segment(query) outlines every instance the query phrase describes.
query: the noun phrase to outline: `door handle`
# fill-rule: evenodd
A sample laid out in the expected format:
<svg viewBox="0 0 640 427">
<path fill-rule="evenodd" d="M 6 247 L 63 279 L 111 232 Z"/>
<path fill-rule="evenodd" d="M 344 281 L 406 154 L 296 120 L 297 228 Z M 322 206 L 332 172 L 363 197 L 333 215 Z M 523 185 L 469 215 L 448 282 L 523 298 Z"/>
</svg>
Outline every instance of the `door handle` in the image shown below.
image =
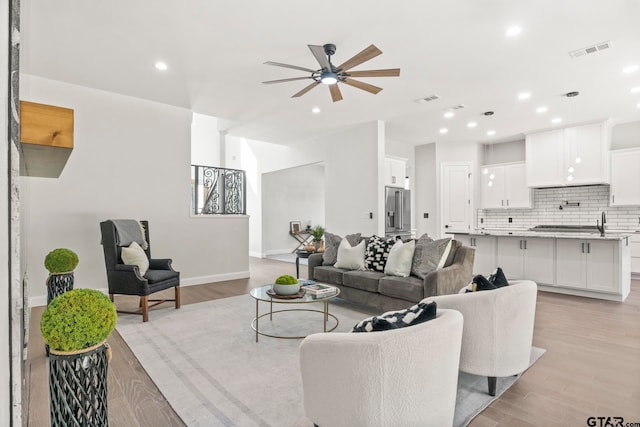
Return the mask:
<svg viewBox="0 0 640 427">
<path fill-rule="evenodd" d="M 506 205 L 509 206 L 509 201 L 507 198 L 506 203 Z"/>
<path fill-rule="evenodd" d="M 526 251 L 527 247 L 527 242 L 528 241 L 524 240 L 524 248 Z"/>
<path fill-rule="evenodd" d="M 445 228 L 449 228 L 449 225 L 445 225 Z"/>
<path fill-rule="evenodd" d="M 524 249 L 523 248 L 523 242 L 521 239 L 519 242 L 520 250 Z"/>
<path fill-rule="evenodd" d="M 585 253 L 585 245 L 584 243 L 585 242 L 581 243 L 581 252 L 584 253 Z"/>
<path fill-rule="evenodd" d="M 590 243 L 587 243 L 587 253 L 590 253 Z"/>
</svg>

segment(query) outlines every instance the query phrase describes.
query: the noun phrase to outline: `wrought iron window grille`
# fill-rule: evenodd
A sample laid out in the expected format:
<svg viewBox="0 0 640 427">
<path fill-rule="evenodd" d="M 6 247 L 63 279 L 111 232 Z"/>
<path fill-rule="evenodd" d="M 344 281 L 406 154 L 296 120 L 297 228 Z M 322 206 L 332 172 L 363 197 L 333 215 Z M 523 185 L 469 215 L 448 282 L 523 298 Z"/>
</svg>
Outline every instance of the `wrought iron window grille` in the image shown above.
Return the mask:
<svg viewBox="0 0 640 427">
<path fill-rule="evenodd" d="M 197 165 L 191 165 L 192 193 L 192 213 L 196 215 L 203 215 L 246 214 L 246 174 L 244 170 L 232 169 L 209 166 Z"/>
</svg>

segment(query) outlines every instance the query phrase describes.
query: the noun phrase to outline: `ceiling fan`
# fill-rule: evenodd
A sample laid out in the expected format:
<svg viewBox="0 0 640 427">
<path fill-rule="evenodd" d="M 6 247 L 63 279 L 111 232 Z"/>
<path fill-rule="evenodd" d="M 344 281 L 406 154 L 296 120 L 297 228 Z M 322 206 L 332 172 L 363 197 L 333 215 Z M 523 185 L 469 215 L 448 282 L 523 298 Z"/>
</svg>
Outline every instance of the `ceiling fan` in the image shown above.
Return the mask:
<svg viewBox="0 0 640 427">
<path fill-rule="evenodd" d="M 315 70 L 308 68 L 292 65 L 269 61 L 264 64 L 310 72 L 310 76 L 298 77 L 267 81 L 263 84 L 270 84 L 301 80 L 312 79 L 312 83 L 293 95 L 292 97 L 300 97 L 321 83 L 328 85 L 334 103 L 343 99 L 337 83 L 343 83 L 374 94 L 380 92 L 382 88 L 354 79 L 352 77 L 376 77 L 399 76 L 400 72 L 399 68 L 392 69 L 349 71 L 353 68 L 381 54 L 380 50 L 372 44 L 339 66 L 334 66 L 331 62 L 331 56 L 336 52 L 336 46 L 332 44 L 324 44 L 323 46 L 313 45 L 307 45 L 322 68 Z"/>
</svg>

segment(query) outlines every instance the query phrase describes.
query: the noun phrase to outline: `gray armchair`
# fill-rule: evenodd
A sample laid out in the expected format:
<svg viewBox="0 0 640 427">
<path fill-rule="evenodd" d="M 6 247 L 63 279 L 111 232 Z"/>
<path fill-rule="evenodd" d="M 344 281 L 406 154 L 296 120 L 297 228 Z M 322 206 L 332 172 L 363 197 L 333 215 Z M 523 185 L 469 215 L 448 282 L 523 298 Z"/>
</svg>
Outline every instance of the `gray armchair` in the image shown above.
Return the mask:
<svg viewBox="0 0 640 427">
<path fill-rule="evenodd" d="M 170 259 L 155 259 L 151 257 L 151 246 L 149 238 L 149 230 L 148 221 L 140 221 L 144 230 L 144 236 L 148 245 L 145 252 L 149 261 L 149 268 L 145 274 L 141 275 L 138 266 L 124 264 L 121 257 L 121 246 L 117 244 L 116 228 L 113 221 L 109 220 L 100 223 L 107 276 L 109 295 L 113 302 L 115 294 L 140 296 L 140 310 L 135 312 L 118 310 L 119 313 L 138 314 L 143 316 L 143 322 L 147 322 L 149 308 L 168 301 L 175 301 L 175 309 L 180 308 L 180 287 L 179 272 L 173 270 Z M 175 299 L 148 299 L 151 294 L 174 287 Z M 149 306 L 149 302 L 154 303 Z"/>
</svg>

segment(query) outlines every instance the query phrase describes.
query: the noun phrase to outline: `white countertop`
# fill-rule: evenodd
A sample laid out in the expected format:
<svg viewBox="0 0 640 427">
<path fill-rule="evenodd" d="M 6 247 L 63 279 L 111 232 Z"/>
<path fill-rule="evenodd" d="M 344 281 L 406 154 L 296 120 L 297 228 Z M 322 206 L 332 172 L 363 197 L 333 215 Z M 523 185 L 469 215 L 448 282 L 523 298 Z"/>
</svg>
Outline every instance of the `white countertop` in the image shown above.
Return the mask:
<svg viewBox="0 0 640 427">
<path fill-rule="evenodd" d="M 527 229 L 477 229 L 466 233 L 462 232 L 452 232 L 447 234 L 453 234 L 475 236 L 489 236 L 510 237 L 555 238 L 585 239 L 604 240 L 621 240 L 639 232 L 631 230 L 626 231 L 622 230 L 607 230 L 602 237 L 599 232 L 545 232 L 531 231 Z"/>
</svg>

